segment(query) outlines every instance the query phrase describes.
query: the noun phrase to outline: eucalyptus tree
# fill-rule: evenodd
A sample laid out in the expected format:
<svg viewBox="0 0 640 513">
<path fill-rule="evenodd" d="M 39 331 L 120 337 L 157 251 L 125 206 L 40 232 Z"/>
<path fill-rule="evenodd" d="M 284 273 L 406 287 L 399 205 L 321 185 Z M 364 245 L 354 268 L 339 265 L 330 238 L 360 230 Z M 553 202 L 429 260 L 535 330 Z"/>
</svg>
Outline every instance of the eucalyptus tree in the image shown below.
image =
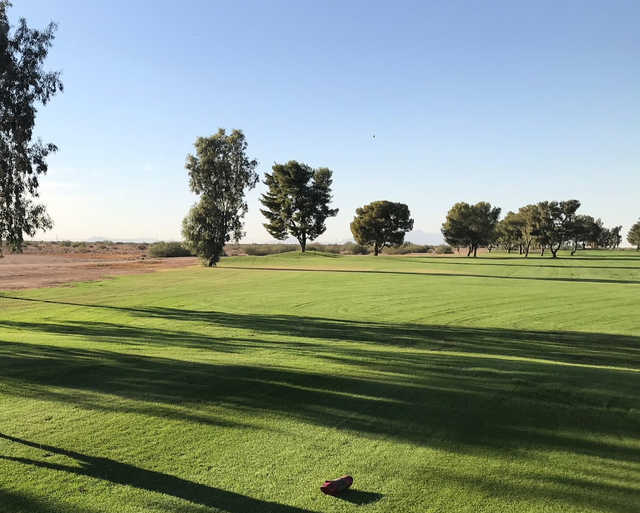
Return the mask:
<svg viewBox="0 0 640 513">
<path fill-rule="evenodd" d="M 523 252 L 526 259 L 528 257 L 532 245 L 539 241 L 537 239 L 540 233 L 541 218 L 539 208 L 534 204 L 529 204 L 522 207 L 518 210 L 518 216 L 521 222 L 521 233 L 523 248 Z"/>
<path fill-rule="evenodd" d="M 43 66 L 55 37 L 56 25 L 51 22 L 44 30 L 30 29 L 22 17 L 14 28 L 10 26 L 7 13 L 10 3 L 5 0 L 0 0 L 0 255 L 4 241 L 14 251 L 22 251 L 25 235 L 32 236 L 39 230 L 50 229 L 53 225 L 44 205 L 38 203 L 40 178 L 49 169 L 45 158 L 58 149 L 53 143 L 43 143 L 38 139 L 34 139 L 34 130 L 38 106 L 47 104 L 56 93 L 64 89 L 59 72 L 44 71 Z"/>
<path fill-rule="evenodd" d="M 188 247 L 211 267 L 216 265 L 223 253 L 225 244 L 233 239 L 237 241 L 243 236 L 243 219 L 248 209 L 245 197 L 246 191 L 255 187 L 258 180 L 258 175 L 255 170 L 258 161 L 247 156 L 247 141 L 242 131 L 234 130 L 228 135 L 224 129 L 219 129 L 217 133 L 209 137 L 197 137 L 195 144 L 196 154 L 187 156 L 185 167 L 188 172 L 191 191 L 200 196 L 199 200 L 191 209 L 183 221 L 183 236 Z"/>
</svg>

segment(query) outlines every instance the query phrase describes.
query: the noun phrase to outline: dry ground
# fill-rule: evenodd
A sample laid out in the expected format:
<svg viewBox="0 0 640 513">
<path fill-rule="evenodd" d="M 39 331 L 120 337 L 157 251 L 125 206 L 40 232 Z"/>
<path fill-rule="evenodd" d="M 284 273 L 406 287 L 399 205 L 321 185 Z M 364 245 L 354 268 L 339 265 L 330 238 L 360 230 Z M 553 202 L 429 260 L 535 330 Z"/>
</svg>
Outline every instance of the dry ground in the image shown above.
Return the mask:
<svg viewBox="0 0 640 513">
<path fill-rule="evenodd" d="M 143 249 L 134 250 L 128 245 L 118 250 L 98 250 L 83 252 L 70 251 L 64 252 L 54 247 L 44 248 L 39 251 L 32 251 L 29 247 L 24 254 L 6 254 L 0 261 L 0 290 L 33 288 L 53 286 L 73 282 L 97 280 L 112 276 L 137 273 L 144 273 L 193 265 L 198 264 L 198 259 L 194 257 L 170 258 L 149 258 Z"/>
</svg>

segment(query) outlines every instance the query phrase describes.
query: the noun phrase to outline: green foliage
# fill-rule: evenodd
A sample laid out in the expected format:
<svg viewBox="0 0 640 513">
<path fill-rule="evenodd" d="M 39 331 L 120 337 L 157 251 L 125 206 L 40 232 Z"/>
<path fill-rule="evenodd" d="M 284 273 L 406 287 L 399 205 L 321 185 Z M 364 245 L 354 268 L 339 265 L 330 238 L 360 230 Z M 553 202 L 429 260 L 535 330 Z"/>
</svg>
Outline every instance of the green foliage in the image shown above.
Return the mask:
<svg viewBox="0 0 640 513">
<path fill-rule="evenodd" d="M 149 248 L 149 255 L 153 257 L 184 257 L 193 255 L 191 251 L 178 242 L 165 242 L 163 241 L 152 244 Z"/>
<path fill-rule="evenodd" d="M 350 252 L 355 255 L 367 255 L 371 252 L 370 251 L 369 247 L 365 245 L 355 244 L 351 246 L 350 247 Z"/>
<path fill-rule="evenodd" d="M 267 230 L 275 239 L 284 240 L 289 234 L 297 239 L 303 253 L 306 249 L 307 242 L 314 240 L 326 230 L 326 218 L 337 216 L 338 210 L 329 208 L 331 197 L 332 171 L 327 168 L 314 169 L 307 165 L 296 161 L 290 161 L 285 164 L 273 164 L 271 174 L 266 173 L 264 182 L 268 189 L 261 197 L 261 202 L 265 208 L 260 210 L 269 222 L 263 224 Z"/>
<path fill-rule="evenodd" d="M 434 247 L 430 245 L 419 245 L 409 242 L 405 242 L 397 246 L 392 246 L 385 249 L 384 253 L 390 255 L 396 255 L 419 254 L 425 254 L 429 253 L 433 251 Z"/>
<path fill-rule="evenodd" d="M 234 130 L 228 136 L 224 129 L 219 129 L 217 133 L 207 138 L 200 137 L 195 141 L 196 155 L 188 155 L 185 166 L 189 175 L 191 191 L 201 196 L 199 200 L 191 209 L 183 221 L 183 236 L 187 247 L 211 266 L 215 265 L 224 251 L 224 245 L 233 238 L 236 242 L 243 236 L 242 221 L 248 209 L 245 197 L 246 190 L 254 188 L 259 178 L 255 170 L 258 161 L 247 158 L 247 144 L 244 134 L 239 130 Z"/>
<path fill-rule="evenodd" d="M 350 226 L 354 238 L 358 244 L 373 246 L 375 257 L 385 247 L 402 245 L 405 233 L 412 230 L 414 221 L 410 217 L 409 207 L 405 204 L 386 201 L 376 201 L 356 209 L 356 215 Z"/>
<path fill-rule="evenodd" d="M 273 254 L 277 254 L 296 250 L 296 246 L 292 244 L 249 244 L 240 246 L 244 252 L 248 255 L 253 256 L 264 256 Z"/>
<path fill-rule="evenodd" d="M 640 220 L 631 227 L 627 236 L 627 240 L 630 244 L 635 245 L 637 250 L 640 251 Z"/>
<path fill-rule="evenodd" d="M 560 202 L 554 201 L 548 202 L 546 201 L 538 203 L 539 219 L 539 223 L 537 231 L 537 239 L 543 248 L 548 246 L 552 254 L 553 259 L 557 257 L 557 252 L 564 243 L 570 240 L 575 230 L 575 222 L 576 212 L 580 205 L 579 200 L 569 200 Z"/>
<path fill-rule="evenodd" d="M 325 253 L 338 254 L 345 252 L 345 246 L 340 244 L 329 244 L 313 243 L 307 245 L 307 250 L 313 250 L 323 252 Z"/>
<path fill-rule="evenodd" d="M 13 251 L 22 251 L 25 235 L 32 236 L 39 230 L 50 229 L 53 225 L 44 205 L 36 203 L 39 193 L 39 177 L 47 172 L 48 166 L 45 158 L 58 148 L 53 144 L 44 144 L 33 136 L 38 104 L 46 105 L 55 94 L 64 89 L 58 72 L 45 72 L 42 67 L 54 39 L 56 25 L 51 23 L 42 31 L 29 28 L 22 18 L 12 32 L 7 15 L 8 1 L 0 1 L 0 251 L 4 240 Z"/>
<path fill-rule="evenodd" d="M 523 234 L 523 229 L 525 222 L 521 215 L 510 211 L 498 224 L 496 228 L 496 240 L 499 245 L 509 253 L 518 245 L 522 244 Z"/>
<path fill-rule="evenodd" d="M 472 254 L 476 257 L 478 247 L 488 245 L 494 241 L 501 208 L 493 207 L 488 202 L 480 202 L 474 205 L 470 205 L 464 202 L 458 202 L 450 209 L 441 230 L 446 242 L 456 247 L 468 247 L 468 255 Z"/>
<path fill-rule="evenodd" d="M 441 245 L 435 246 L 434 250 L 432 251 L 436 254 L 453 254 L 454 252 L 453 248 L 451 246 L 444 244 Z"/>
</svg>

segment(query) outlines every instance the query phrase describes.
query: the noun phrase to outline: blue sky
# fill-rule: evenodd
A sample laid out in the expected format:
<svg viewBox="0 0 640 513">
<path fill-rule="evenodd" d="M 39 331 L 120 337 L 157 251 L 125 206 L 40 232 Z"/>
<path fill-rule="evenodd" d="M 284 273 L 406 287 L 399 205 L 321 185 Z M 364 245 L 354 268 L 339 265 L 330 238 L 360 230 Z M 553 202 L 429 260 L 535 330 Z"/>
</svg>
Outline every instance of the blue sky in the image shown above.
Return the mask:
<svg viewBox="0 0 640 513">
<path fill-rule="evenodd" d="M 294 159 L 334 169 L 334 204 L 341 209 L 320 241 L 340 241 L 350 238 L 349 224 L 357 206 L 379 199 L 405 202 L 410 206 L 418 231 L 437 233 L 448 208 L 457 201 L 488 201 L 508 211 L 539 200 L 578 198 L 584 203 L 581 212 L 604 218 L 605 224 L 630 226 L 640 215 L 640 1 L 421 2 L 212 2 L 15 0 L 9 19 L 25 16 L 31 26 L 43 26 L 52 19 L 60 25 L 47 67 L 62 70 L 65 91 L 40 112 L 36 133 L 60 147 L 42 184 L 42 197 L 57 225 L 46 238 L 84 239 L 89 237 L 179 239 L 181 220 L 195 198 L 189 193 L 184 162 L 197 136 L 212 135 L 219 127 L 243 129 L 247 137 L 250 155 L 258 159 L 261 175 L 274 163 Z M 247 241 L 270 241 L 258 209 L 261 184 L 249 194 L 249 213 L 246 220 Z"/>
</svg>

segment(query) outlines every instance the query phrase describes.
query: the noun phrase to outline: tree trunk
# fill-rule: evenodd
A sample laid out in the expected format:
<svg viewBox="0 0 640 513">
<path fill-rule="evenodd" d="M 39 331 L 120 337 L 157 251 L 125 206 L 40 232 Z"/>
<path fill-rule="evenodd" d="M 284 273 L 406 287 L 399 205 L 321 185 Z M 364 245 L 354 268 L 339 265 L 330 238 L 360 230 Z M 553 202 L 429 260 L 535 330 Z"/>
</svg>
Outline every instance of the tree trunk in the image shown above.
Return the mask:
<svg viewBox="0 0 640 513">
<path fill-rule="evenodd" d="M 554 247 L 552 243 L 549 248 L 552 254 L 552 258 L 556 258 L 557 257 L 557 253 L 560 248 L 561 244 L 557 244 L 559 245 L 554 249 Z"/>
<path fill-rule="evenodd" d="M 301 247 L 301 252 L 304 253 L 305 253 L 306 249 L 306 237 L 303 237 L 299 239 L 298 240 Z"/>
<path fill-rule="evenodd" d="M 468 248 L 467 258 L 468 257 L 471 255 L 473 247 L 471 244 Z"/>
<path fill-rule="evenodd" d="M 574 243 L 574 247 L 573 247 L 571 252 L 570 255 L 573 256 L 574 256 L 574 255 L 577 250 L 578 244 L 576 243 L 578 242 Z"/>
<path fill-rule="evenodd" d="M 477 254 L 478 245 L 477 247 L 477 245 L 473 247 L 473 257 L 476 258 Z"/>
<path fill-rule="evenodd" d="M 374 246 L 374 256 L 378 256 L 379 252 L 379 247 L 377 243 L 375 243 Z"/>
<path fill-rule="evenodd" d="M 545 248 L 545 247 L 543 244 L 541 247 L 541 256 L 544 256 Z"/>
</svg>

